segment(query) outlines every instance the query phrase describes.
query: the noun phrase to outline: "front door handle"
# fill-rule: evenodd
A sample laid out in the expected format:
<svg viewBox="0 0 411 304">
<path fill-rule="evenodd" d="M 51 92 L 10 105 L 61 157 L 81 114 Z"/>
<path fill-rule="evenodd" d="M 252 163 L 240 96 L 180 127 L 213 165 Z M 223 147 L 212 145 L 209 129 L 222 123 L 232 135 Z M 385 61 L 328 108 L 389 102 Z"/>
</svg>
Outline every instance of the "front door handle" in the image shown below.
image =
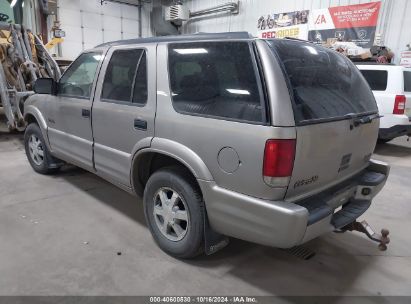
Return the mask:
<svg viewBox="0 0 411 304">
<path fill-rule="evenodd" d="M 135 119 L 134 122 L 134 128 L 138 130 L 147 130 L 147 121 L 138 119 Z"/>
<path fill-rule="evenodd" d="M 82 109 L 82 117 L 84 117 L 89 118 L 90 116 L 90 110 L 86 109 Z"/>
</svg>

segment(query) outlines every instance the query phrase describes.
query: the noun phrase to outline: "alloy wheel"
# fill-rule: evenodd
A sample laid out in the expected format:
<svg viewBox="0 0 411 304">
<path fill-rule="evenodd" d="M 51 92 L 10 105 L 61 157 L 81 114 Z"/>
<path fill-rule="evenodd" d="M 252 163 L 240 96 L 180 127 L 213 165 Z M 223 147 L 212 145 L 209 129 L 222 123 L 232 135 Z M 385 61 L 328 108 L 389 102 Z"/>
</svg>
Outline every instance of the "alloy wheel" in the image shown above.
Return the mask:
<svg viewBox="0 0 411 304">
<path fill-rule="evenodd" d="M 42 143 L 40 139 L 34 134 L 32 134 L 29 139 L 28 145 L 29 149 L 30 156 L 32 160 L 37 166 L 41 166 L 43 164 L 44 160 L 44 151 Z"/>
<path fill-rule="evenodd" d="M 166 238 L 172 241 L 179 241 L 185 237 L 189 227 L 189 217 L 187 205 L 182 197 L 174 190 L 170 188 L 163 187 L 158 190 L 154 196 L 154 204 L 153 213 L 157 227 Z"/>
</svg>

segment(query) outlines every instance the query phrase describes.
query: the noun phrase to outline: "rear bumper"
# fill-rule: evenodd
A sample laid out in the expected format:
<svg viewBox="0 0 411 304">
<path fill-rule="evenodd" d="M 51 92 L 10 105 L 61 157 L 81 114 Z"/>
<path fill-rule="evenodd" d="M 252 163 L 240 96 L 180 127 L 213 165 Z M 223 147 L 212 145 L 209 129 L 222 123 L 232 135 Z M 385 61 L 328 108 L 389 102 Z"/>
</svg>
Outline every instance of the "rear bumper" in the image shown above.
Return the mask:
<svg viewBox="0 0 411 304">
<path fill-rule="evenodd" d="M 379 139 L 386 140 L 390 140 L 395 138 L 398 137 L 406 135 L 411 135 L 411 125 L 395 125 L 395 126 L 388 128 L 380 128 L 379 131 Z"/>
<path fill-rule="evenodd" d="M 334 230 L 342 225 L 353 221 L 368 209 L 374 196 L 383 188 L 389 173 L 389 168 L 387 164 L 371 160 L 370 166 L 354 177 L 324 192 L 297 203 L 292 203 L 284 201 L 268 201 L 251 197 L 219 187 L 214 182 L 206 181 L 199 181 L 203 194 L 211 227 L 216 231 L 225 235 L 265 245 L 282 248 L 289 248 L 305 242 L 323 234 Z M 334 212 L 340 205 L 345 205 L 340 211 Z"/>
</svg>

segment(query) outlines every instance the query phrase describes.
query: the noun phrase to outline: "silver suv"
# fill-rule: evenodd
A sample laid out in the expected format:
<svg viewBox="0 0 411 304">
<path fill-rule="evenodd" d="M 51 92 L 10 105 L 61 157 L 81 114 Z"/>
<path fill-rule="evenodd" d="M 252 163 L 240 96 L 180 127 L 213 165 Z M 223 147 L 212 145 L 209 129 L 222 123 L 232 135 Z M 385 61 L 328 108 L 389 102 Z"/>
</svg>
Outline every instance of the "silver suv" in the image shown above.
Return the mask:
<svg viewBox="0 0 411 304">
<path fill-rule="evenodd" d="M 185 258 L 216 251 L 227 243 L 227 236 L 275 247 L 289 248 L 353 223 L 370 206 L 372 198 L 383 188 L 389 172 L 388 165 L 370 159 L 377 140 L 379 125 L 377 106 L 371 90 L 359 71 L 347 58 L 333 51 L 309 43 L 287 39 L 281 40 L 261 40 L 244 33 L 220 33 L 120 41 L 104 44 L 81 54 L 66 71 L 57 84 L 51 79 L 39 79 L 35 86 L 36 93 L 25 103 L 25 118 L 28 124 L 25 135 L 25 146 L 28 160 L 35 171 L 43 174 L 54 173 L 67 161 L 96 174 L 129 192 L 143 197 L 146 220 L 154 239 L 162 249 L 173 256 Z"/>
</svg>

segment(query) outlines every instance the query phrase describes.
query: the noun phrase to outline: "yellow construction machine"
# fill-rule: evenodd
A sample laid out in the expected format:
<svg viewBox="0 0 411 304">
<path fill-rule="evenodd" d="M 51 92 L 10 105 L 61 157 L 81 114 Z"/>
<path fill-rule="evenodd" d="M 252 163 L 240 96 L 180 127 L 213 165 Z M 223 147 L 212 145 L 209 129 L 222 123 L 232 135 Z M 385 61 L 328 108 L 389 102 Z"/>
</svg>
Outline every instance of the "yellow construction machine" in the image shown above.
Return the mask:
<svg viewBox="0 0 411 304">
<path fill-rule="evenodd" d="M 57 81 L 61 75 L 60 70 L 56 62 L 50 55 L 39 37 L 27 29 L 22 26 L 0 22 L 0 104 L 3 108 L 4 113 L 6 117 L 6 122 L 9 130 L 24 130 L 25 126 L 23 115 L 24 102 L 28 97 L 34 93 L 33 88 L 35 80 L 40 77 L 48 77 L 53 78 Z"/>
</svg>

